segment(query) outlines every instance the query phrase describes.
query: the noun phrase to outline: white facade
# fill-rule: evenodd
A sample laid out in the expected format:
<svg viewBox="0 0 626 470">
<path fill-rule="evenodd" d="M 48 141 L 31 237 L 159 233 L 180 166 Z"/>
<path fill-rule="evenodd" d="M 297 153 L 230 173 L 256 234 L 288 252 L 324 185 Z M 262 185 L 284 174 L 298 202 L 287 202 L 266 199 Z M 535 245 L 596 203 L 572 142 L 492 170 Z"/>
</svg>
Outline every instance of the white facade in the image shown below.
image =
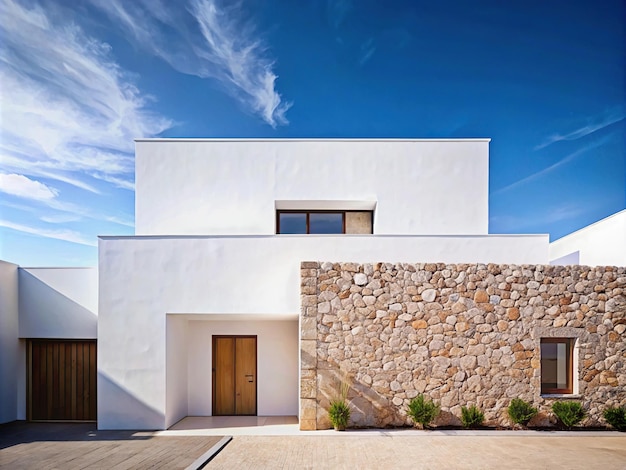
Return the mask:
<svg viewBox="0 0 626 470">
<path fill-rule="evenodd" d="M 275 233 L 275 209 L 375 209 L 374 233 L 400 235 L 483 235 L 488 233 L 489 139 L 447 140 L 156 140 L 136 141 L 136 235 L 269 235 Z"/>
<path fill-rule="evenodd" d="M 165 429 L 187 415 L 212 415 L 212 338 L 217 335 L 255 335 L 257 339 L 257 415 L 298 415 L 300 278 L 300 261 L 314 260 L 366 262 L 390 261 L 409 262 L 547 263 L 548 257 L 548 235 L 488 235 L 488 139 L 411 141 L 401 140 L 241 140 L 139 140 L 136 145 L 136 237 L 101 237 L 99 247 L 100 298 L 98 324 L 98 420 L 100 429 Z M 373 210 L 373 235 L 276 235 L 276 211 L 284 209 L 313 210 Z"/>
<path fill-rule="evenodd" d="M 141 428 L 146 429 L 167 428 L 186 415 L 211 415 L 211 334 L 258 335 L 258 415 L 297 415 L 298 382 L 298 316 L 300 308 L 300 261 L 310 259 L 348 260 L 358 262 L 406 259 L 407 255 L 425 262 L 478 262 L 545 263 L 547 256 L 547 236 L 509 236 L 505 235 L 460 237 L 326 236 L 275 236 L 262 237 L 102 237 L 100 241 L 100 266 L 101 292 L 99 312 L 98 418 L 101 429 Z M 263 393 L 273 383 L 281 392 Z"/>
<path fill-rule="evenodd" d="M 575 264 L 593 266 L 605 265 L 610 266 L 626 266 L 626 209 L 619 212 L 550 243 L 550 264 L 563 265 Z"/>
</svg>

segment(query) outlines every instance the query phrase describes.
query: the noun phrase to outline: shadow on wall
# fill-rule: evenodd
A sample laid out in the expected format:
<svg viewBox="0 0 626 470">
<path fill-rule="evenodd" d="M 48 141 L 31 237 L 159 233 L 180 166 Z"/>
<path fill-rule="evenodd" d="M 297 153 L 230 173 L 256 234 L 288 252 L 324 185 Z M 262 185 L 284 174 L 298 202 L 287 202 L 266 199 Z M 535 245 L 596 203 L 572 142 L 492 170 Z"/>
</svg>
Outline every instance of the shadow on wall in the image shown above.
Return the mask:
<svg viewBox="0 0 626 470">
<path fill-rule="evenodd" d="M 348 376 L 343 372 L 339 371 L 337 367 L 332 367 L 328 364 L 318 365 L 318 373 L 319 393 L 317 398 L 318 404 L 318 429 L 330 428 L 331 424 L 328 418 L 328 410 L 330 406 L 330 401 L 338 397 L 342 382 L 346 381 L 349 385 L 348 398 L 351 410 L 351 421 L 359 423 L 359 427 L 384 427 L 389 426 L 398 427 L 407 425 L 407 416 L 401 414 L 399 408 L 392 403 L 388 398 L 377 392 L 369 385 L 354 380 L 353 376 Z"/>
<path fill-rule="evenodd" d="M 320 385 L 320 395 L 318 395 L 318 430 L 332 427 L 328 418 L 328 411 L 331 400 L 337 397 L 342 381 L 346 379 L 349 385 L 348 398 L 350 405 L 352 422 L 358 423 L 358 427 L 391 427 L 395 428 L 408 426 L 413 428 L 414 424 L 407 415 L 407 409 L 402 399 L 397 403 L 393 402 L 387 397 L 373 390 L 372 386 L 355 380 L 353 376 L 348 376 L 340 370 L 338 365 L 333 367 L 326 362 L 326 367 L 318 368 L 318 378 Z M 432 424 L 436 426 L 461 426 L 461 420 L 455 414 L 442 409 Z"/>
<path fill-rule="evenodd" d="M 97 335 L 97 315 L 60 292 L 27 271 L 20 270 L 19 296 L 20 324 L 19 330 L 21 338 L 70 338 L 95 339 Z"/>
<path fill-rule="evenodd" d="M 98 372 L 98 430 L 164 430 L 165 415 L 137 398 L 133 393 L 120 386 L 105 374 Z"/>
</svg>

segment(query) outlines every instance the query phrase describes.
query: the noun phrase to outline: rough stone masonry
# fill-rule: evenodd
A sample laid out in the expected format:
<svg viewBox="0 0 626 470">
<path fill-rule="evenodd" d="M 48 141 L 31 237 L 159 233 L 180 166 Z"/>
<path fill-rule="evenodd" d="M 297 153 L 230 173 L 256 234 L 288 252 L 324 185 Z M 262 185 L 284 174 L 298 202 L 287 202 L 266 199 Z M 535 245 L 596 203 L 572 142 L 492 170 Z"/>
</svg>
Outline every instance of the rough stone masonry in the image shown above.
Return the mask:
<svg viewBox="0 0 626 470">
<path fill-rule="evenodd" d="M 330 399 L 336 396 L 342 380 L 350 383 L 351 426 L 380 427 L 412 425 L 406 413 L 409 400 L 422 392 L 440 404 L 442 412 L 435 425 L 459 424 L 461 406 L 478 405 L 485 414 L 487 424 L 511 426 L 505 411 L 511 399 L 517 397 L 529 401 L 541 410 L 531 425 L 550 425 L 550 405 L 557 399 L 579 399 L 589 413 L 584 425 L 604 424 L 601 417 L 605 405 L 626 405 L 626 267 L 608 267 L 475 264 L 419 264 L 302 262 L 301 267 L 301 350 L 300 427 L 304 430 L 330 428 L 327 413 Z M 574 338 L 574 394 L 565 396 L 540 395 L 540 340 L 547 337 Z"/>
</svg>

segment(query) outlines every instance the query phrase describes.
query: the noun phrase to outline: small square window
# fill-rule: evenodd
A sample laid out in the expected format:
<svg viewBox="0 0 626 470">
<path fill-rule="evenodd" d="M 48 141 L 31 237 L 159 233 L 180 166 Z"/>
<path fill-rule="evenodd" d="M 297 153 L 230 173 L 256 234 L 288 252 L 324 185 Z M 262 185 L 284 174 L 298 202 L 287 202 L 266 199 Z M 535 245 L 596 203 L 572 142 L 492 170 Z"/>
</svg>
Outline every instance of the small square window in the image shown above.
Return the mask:
<svg viewBox="0 0 626 470">
<path fill-rule="evenodd" d="M 573 353 L 574 339 L 570 338 L 541 338 L 541 394 L 573 394 Z"/>
</svg>

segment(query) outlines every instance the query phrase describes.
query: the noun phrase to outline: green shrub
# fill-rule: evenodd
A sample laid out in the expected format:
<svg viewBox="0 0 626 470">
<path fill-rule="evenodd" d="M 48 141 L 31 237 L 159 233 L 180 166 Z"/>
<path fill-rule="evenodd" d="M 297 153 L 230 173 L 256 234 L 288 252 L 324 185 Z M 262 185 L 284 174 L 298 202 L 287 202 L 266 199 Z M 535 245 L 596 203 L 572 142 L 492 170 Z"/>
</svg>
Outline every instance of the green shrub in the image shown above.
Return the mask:
<svg viewBox="0 0 626 470">
<path fill-rule="evenodd" d="M 582 406 L 579 402 L 561 401 L 557 401 L 552 406 L 552 410 L 561 423 L 566 427 L 569 428 L 581 422 L 585 416 L 585 412 Z"/>
<path fill-rule="evenodd" d="M 347 400 L 348 394 L 350 387 L 347 376 L 344 376 L 340 381 L 338 385 L 338 392 L 335 398 L 330 401 L 330 407 L 328 412 L 331 423 L 336 430 L 343 431 L 346 427 L 350 418 L 351 413 L 348 401 Z"/>
<path fill-rule="evenodd" d="M 461 409 L 461 420 L 464 428 L 468 428 L 481 426 L 484 421 L 484 415 L 477 406 L 472 405 L 468 408 L 463 406 Z"/>
<path fill-rule="evenodd" d="M 426 400 L 423 394 L 421 394 L 409 401 L 408 410 L 408 414 L 415 423 L 420 423 L 424 429 L 438 416 L 441 407 L 430 400 Z"/>
<path fill-rule="evenodd" d="M 513 398 L 510 403 L 507 410 L 508 415 L 512 422 L 516 424 L 520 424 L 526 426 L 528 423 L 538 412 L 537 408 L 533 407 L 530 403 L 518 398 Z"/>
<path fill-rule="evenodd" d="M 626 431 L 626 405 L 621 407 L 609 407 L 604 410 L 603 415 L 604 419 L 614 428 L 619 431 Z"/>
<path fill-rule="evenodd" d="M 348 403 L 342 398 L 338 398 L 340 399 L 335 399 L 330 402 L 329 414 L 329 418 L 333 427 L 337 430 L 344 430 L 346 427 L 350 418 L 351 412 Z"/>
</svg>

